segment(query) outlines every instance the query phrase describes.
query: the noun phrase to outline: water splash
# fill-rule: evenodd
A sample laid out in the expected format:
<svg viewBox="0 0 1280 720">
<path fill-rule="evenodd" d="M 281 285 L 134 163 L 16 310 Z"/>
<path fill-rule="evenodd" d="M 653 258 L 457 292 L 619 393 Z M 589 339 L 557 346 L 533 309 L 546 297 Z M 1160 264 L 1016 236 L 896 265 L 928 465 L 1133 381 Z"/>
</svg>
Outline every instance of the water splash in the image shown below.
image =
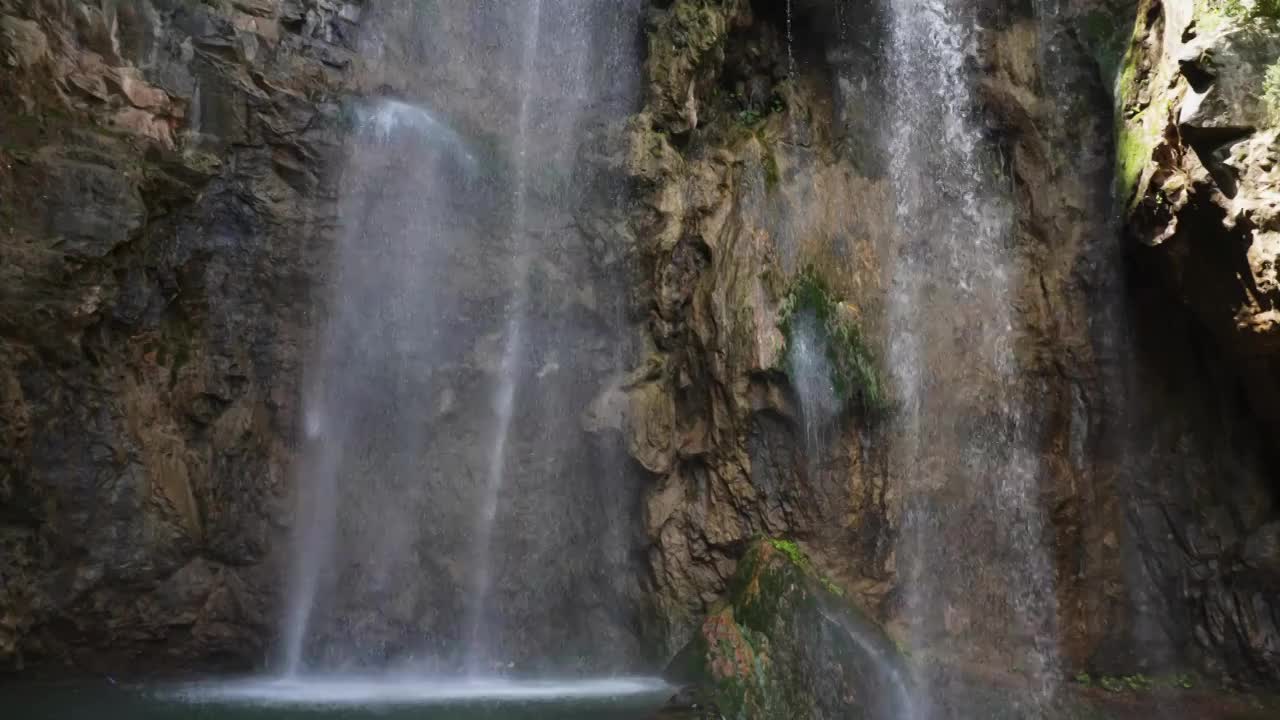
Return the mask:
<svg viewBox="0 0 1280 720">
<path fill-rule="evenodd" d="M 620 677 L 596 680 L 486 680 L 444 677 L 422 677 L 416 674 L 378 676 L 322 675 L 288 679 L 255 680 L 193 684 L 157 691 L 158 696 L 195 705 L 219 704 L 271 708 L 358 708 L 366 710 L 412 706 L 454 705 L 464 703 L 517 703 L 648 697 L 660 702 L 672 689 L 660 679 L 643 677 Z"/>
<path fill-rule="evenodd" d="M 358 113 L 361 130 L 371 133 L 380 142 L 388 144 L 397 133 L 407 130 L 413 131 L 443 147 L 460 159 L 470 169 L 475 169 L 478 164 L 475 154 L 469 146 L 455 130 L 438 119 L 426 108 L 395 100 L 385 100 L 373 106 L 358 108 Z"/>
</svg>

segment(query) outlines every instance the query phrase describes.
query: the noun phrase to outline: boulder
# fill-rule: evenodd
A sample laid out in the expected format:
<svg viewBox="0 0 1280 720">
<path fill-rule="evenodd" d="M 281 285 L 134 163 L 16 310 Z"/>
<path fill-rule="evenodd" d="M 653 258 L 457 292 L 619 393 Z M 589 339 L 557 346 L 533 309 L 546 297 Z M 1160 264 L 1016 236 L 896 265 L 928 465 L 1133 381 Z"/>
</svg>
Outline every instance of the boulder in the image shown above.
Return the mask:
<svg viewBox="0 0 1280 720">
<path fill-rule="evenodd" d="M 845 599 L 833 584 L 822 578 L 796 544 L 780 540 L 761 540 L 752 544 L 740 562 L 725 603 L 706 617 L 693 639 L 667 668 L 670 679 L 688 687 L 673 699 L 693 708 L 713 708 L 726 720 L 803 720 L 899 717 L 910 709 L 909 675 L 897 646 L 882 630 Z"/>
</svg>

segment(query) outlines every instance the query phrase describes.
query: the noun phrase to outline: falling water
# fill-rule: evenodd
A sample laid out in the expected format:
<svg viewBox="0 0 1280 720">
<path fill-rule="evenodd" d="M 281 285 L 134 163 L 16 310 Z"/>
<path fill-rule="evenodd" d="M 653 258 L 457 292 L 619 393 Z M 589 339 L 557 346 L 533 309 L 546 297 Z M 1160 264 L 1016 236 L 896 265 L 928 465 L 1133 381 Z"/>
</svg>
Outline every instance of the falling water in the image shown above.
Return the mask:
<svg viewBox="0 0 1280 720">
<path fill-rule="evenodd" d="M 364 222 L 376 201 L 366 207 L 361 192 L 353 193 L 344 207 L 347 227 L 335 265 L 342 279 L 336 289 L 335 308 L 322 334 L 320 359 L 310 373 L 310 388 L 304 402 L 304 457 L 293 548 L 292 577 L 284 627 L 284 668 L 292 676 L 304 669 L 304 652 L 324 568 L 335 562 L 334 548 L 338 531 L 339 479 L 361 433 L 352 425 L 355 415 L 368 405 L 366 382 L 372 379 L 392 383 L 410 356 L 423 352 L 430 337 L 430 321 L 422 322 L 395 292 L 378 296 L 382 283 L 400 281 L 398 292 L 411 292 L 417 285 L 412 275 L 434 256 L 431 246 L 402 248 L 403 232 L 417 239 L 417 232 L 435 228 L 430 221 L 401 228 L 401 233 L 379 235 Z M 462 182 L 475 165 L 475 159 L 458 134 L 426 110 L 401 102 L 387 101 L 360 110 L 354 143 L 377 177 L 391 172 L 388 156 L 400 153 L 428 168 L 435 185 L 423 184 L 423 194 L 438 191 L 440 182 Z M 381 348 L 393 357 L 371 358 L 365 353 Z"/>
<path fill-rule="evenodd" d="M 642 11 L 640 2 L 598 3 L 589 0 L 525 0 L 509 3 L 381 3 L 365 8 L 358 42 L 371 67 L 418 67 L 402 99 L 374 102 L 356 119 L 341 177 L 338 241 L 318 314 L 322 319 L 307 376 L 290 592 L 282 625 L 282 663 L 289 673 L 361 672 L 394 667 L 446 674 L 461 666 L 473 676 L 501 665 L 526 675 L 572 670 L 625 671 L 640 655 L 632 617 L 639 607 L 605 574 L 632 572 L 634 526 L 606 527 L 607 522 L 635 523 L 640 486 L 601 484 L 620 458 L 594 449 L 593 441 L 574 420 L 611 376 L 632 360 L 617 351 L 624 325 L 612 326 L 614 276 L 599 269 L 573 219 L 582 197 L 578 164 L 587 124 L 615 121 L 634 109 L 639 68 L 621 67 L 613 56 L 632 52 Z"/>
<path fill-rule="evenodd" d="M 839 402 L 832 378 L 832 366 L 827 353 L 829 340 L 813 311 L 805 311 L 793 318 L 791 326 L 791 341 L 788 348 L 788 358 L 792 380 L 800 402 L 806 443 L 806 455 L 810 463 L 819 462 L 824 444 L 820 435 L 828 422 L 839 413 Z"/>
<path fill-rule="evenodd" d="M 1011 661 L 1027 669 L 1038 707 L 1053 695 L 1055 641 L 1052 575 L 1042 537 L 1046 525 L 1039 509 L 1039 464 L 1035 447 L 1038 429 L 1012 354 L 1015 332 L 1012 305 L 1019 267 L 1010 246 L 1012 208 L 996 153 L 986 144 L 971 105 L 975 94 L 968 68 L 977 41 L 973 5 L 965 0 L 892 0 L 888 51 L 893 115 L 889 139 L 890 175 L 896 195 L 897 246 L 889 269 L 889 362 L 901 409 L 891 458 L 904 485 L 904 508 L 898 554 L 906 575 L 906 611 L 914 646 L 935 649 L 942 635 L 958 638 L 968 631 L 988 644 L 1001 633 L 1025 636 L 1004 644 L 1008 647 L 1030 646 L 1028 653 Z M 1014 629 L 975 626 L 988 617 L 1006 619 L 985 604 L 1006 608 Z"/>
<path fill-rule="evenodd" d="M 786 38 L 788 58 L 788 73 L 789 77 L 794 78 L 796 73 L 796 66 L 794 54 L 794 44 L 793 13 L 792 0 L 786 0 Z"/>
<path fill-rule="evenodd" d="M 874 663 L 877 674 L 881 675 L 881 685 L 888 685 L 890 697 L 874 698 L 872 702 L 883 705 L 888 711 L 881 715 L 897 718 L 915 718 L 915 703 L 903 670 L 894 650 L 888 650 L 872 639 L 866 628 L 860 627 L 853 621 L 853 616 L 846 612 L 831 613 L 819 604 L 818 611 L 825 622 L 846 636 Z"/>
<path fill-rule="evenodd" d="M 508 319 L 498 386 L 494 399 L 495 429 L 489 456 L 486 482 L 477 523 L 473 562 L 474 574 L 466 624 L 468 649 L 467 670 L 473 675 L 482 670 L 490 651 L 485 618 L 488 608 L 492 577 L 492 547 L 494 527 L 505 473 L 507 446 L 524 348 L 523 339 L 528 289 L 527 249 L 517 240 L 515 247 L 512 304 L 507 310 Z M 533 82 L 538 52 L 542 5 L 542 0 L 532 0 L 525 23 L 522 59 L 523 75 L 513 155 L 515 180 L 512 199 L 514 210 L 513 231 L 523 236 L 528 218 L 529 165 L 528 161 L 531 107 L 537 87 Z"/>
</svg>

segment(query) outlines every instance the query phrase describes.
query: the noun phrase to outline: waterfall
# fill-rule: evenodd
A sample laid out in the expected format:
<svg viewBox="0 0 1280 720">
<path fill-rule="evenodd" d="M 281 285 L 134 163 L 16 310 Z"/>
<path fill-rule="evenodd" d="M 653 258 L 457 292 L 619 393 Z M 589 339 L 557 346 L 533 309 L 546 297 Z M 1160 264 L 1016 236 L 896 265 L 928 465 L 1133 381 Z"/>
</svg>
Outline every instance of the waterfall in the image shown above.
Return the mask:
<svg viewBox="0 0 1280 720">
<path fill-rule="evenodd" d="M 788 77 L 794 79 L 796 74 L 796 64 L 794 54 L 794 22 L 792 0 L 786 0 L 785 14 L 786 16 L 786 25 L 785 29 L 788 59 Z"/>
<path fill-rule="evenodd" d="M 588 125 L 614 121 L 634 110 L 640 71 L 616 59 L 635 52 L 642 4 L 562 0 L 526 0 L 510 3 L 453 4 L 387 3 L 365 9 L 358 43 L 372 65 L 418 68 L 403 98 L 358 101 L 340 184 L 338 241 L 316 306 L 319 319 L 304 388 L 289 589 L 281 626 L 281 667 L 291 676 L 397 668 L 444 675 L 459 667 L 476 682 L 499 666 L 527 677 L 553 672 L 624 671 L 640 656 L 631 603 L 595 560 L 609 557 L 611 572 L 632 572 L 634 527 L 608 527 L 608 523 L 633 523 L 641 487 L 598 481 L 622 467 L 621 458 L 597 451 L 576 419 L 607 380 L 632 361 L 619 351 L 625 324 L 614 323 L 617 267 L 600 270 L 574 220 L 582 198 L 578 149 Z"/>
<path fill-rule="evenodd" d="M 311 371 L 303 411 L 304 451 L 293 543 L 293 557 L 283 641 L 285 674 L 296 675 L 304 669 L 304 652 L 324 568 L 333 562 L 342 494 L 341 479 L 363 437 L 353 420 L 362 409 L 383 415 L 388 410 L 373 407 L 366 382 L 400 386 L 405 365 L 413 356 L 428 353 L 435 327 L 418 316 L 418 308 L 405 303 L 402 293 L 421 294 L 414 272 L 436 259 L 431 235 L 425 247 L 418 246 L 419 231 L 428 230 L 433 218 L 419 218 L 383 235 L 366 223 L 381 201 L 386 176 L 407 159 L 433 181 L 422 185 L 424 196 L 439 191 L 441 183 L 464 182 L 476 159 L 457 133 L 425 109 L 391 100 L 360 109 L 353 142 L 365 164 L 354 167 L 353 189 L 343 206 L 349 222 L 338 251 L 337 265 L 339 276 L 332 314 L 321 334 L 319 357 Z M 406 520 L 393 516 L 382 518 L 388 528 Z M 381 349 L 386 355 L 371 355 Z"/>
<path fill-rule="evenodd" d="M 892 0 L 887 49 L 892 117 L 887 139 L 890 178 L 895 192 L 897 236 L 888 271 L 888 360 L 900 407 L 890 457 L 903 488 L 903 520 L 897 551 L 906 592 L 906 614 L 913 646 L 933 649 L 948 635 L 962 648 L 964 633 L 1012 633 L 1020 639 L 1005 646 L 1027 649 L 1009 662 L 1026 670 L 1039 711 L 1054 695 L 1056 640 L 1052 569 L 1043 536 L 1047 525 L 1040 509 L 1040 464 L 1037 457 L 1038 424 L 1013 355 L 1016 332 L 1013 300 L 1020 262 L 1011 248 L 1012 205 L 996 151 L 985 142 L 973 108 L 975 89 L 968 66 L 978 41 L 974 6 L 963 0 Z"/>
<path fill-rule="evenodd" d="M 530 137 L 531 108 L 536 89 L 534 82 L 541 24 L 542 0 L 533 0 L 528 11 L 521 63 L 523 70 L 515 143 L 512 152 L 515 178 L 512 202 L 514 209 L 513 232 L 521 236 L 514 244 L 513 290 L 511 303 L 507 310 L 508 317 L 497 391 L 494 400 L 495 429 L 489 456 L 486 482 L 477 523 L 473 563 L 474 574 L 466 624 L 468 651 L 467 670 L 473 675 L 481 671 L 489 650 L 485 617 L 492 583 L 492 547 L 494 527 L 506 465 L 506 454 L 520 370 L 524 355 L 523 338 L 529 282 L 525 233 L 528 218 L 529 166 L 528 157 Z"/>
<path fill-rule="evenodd" d="M 883 648 L 864 628 L 855 623 L 847 613 L 831 613 L 819 602 L 818 613 L 826 623 L 849 638 L 860 651 L 873 663 L 881 685 L 887 685 L 890 692 L 888 697 L 872 698 L 870 704 L 874 707 L 883 708 L 877 716 L 887 715 L 896 718 L 913 718 L 916 712 L 912 693 L 901 667 L 901 659 L 895 656 L 895 650 Z"/>
<path fill-rule="evenodd" d="M 833 368 L 827 354 L 829 339 L 812 310 L 806 310 L 793 318 L 791 326 L 791 341 L 788 348 L 788 358 L 791 376 L 801 407 L 807 458 L 812 470 L 822 460 L 822 450 L 825 445 L 821 436 L 824 428 L 840 412 L 840 403 L 832 379 Z"/>
</svg>

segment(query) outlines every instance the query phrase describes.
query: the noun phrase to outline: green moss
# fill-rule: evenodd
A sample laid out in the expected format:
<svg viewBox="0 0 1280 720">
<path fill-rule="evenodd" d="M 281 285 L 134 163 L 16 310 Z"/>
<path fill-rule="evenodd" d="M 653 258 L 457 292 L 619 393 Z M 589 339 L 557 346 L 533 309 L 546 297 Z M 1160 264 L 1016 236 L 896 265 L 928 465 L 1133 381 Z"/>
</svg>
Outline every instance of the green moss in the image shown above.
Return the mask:
<svg viewBox="0 0 1280 720">
<path fill-rule="evenodd" d="M 780 182 L 780 171 L 775 151 L 772 144 L 765 144 L 763 161 L 765 176 L 766 188 L 771 191 L 777 188 Z"/>
<path fill-rule="evenodd" d="M 818 572 L 810 559 L 795 541 L 773 538 L 767 541 L 773 548 L 784 555 L 801 571 L 813 577 L 829 592 L 840 597 L 844 597 L 844 591 L 829 578 Z"/>
<path fill-rule="evenodd" d="M 1280 60 L 1267 68 L 1264 78 L 1263 85 L 1262 99 L 1267 109 L 1268 119 L 1271 123 L 1280 123 Z"/>
<path fill-rule="evenodd" d="M 1155 105 L 1140 104 L 1142 85 L 1148 81 L 1141 68 L 1144 49 L 1142 41 L 1145 28 L 1135 27 L 1115 88 L 1118 110 L 1116 114 L 1116 192 L 1131 211 L 1140 198 L 1139 187 L 1144 171 L 1152 159 L 1152 153 L 1161 141 L 1169 113 L 1168 99 Z"/>
<path fill-rule="evenodd" d="M 822 336 L 818 339 L 826 348 L 832 371 L 831 382 L 841 403 L 858 402 L 865 414 L 878 417 L 890 408 L 877 359 L 862 337 L 861 330 L 854 321 L 839 311 L 839 302 L 826 283 L 813 267 L 809 266 L 795 276 L 783 302 L 779 324 L 788 348 L 791 348 L 794 318 L 803 313 L 812 313 Z"/>
<path fill-rule="evenodd" d="M 1122 121 L 1117 131 L 1116 150 L 1116 163 L 1117 189 L 1119 196 L 1129 202 L 1134 198 L 1141 175 L 1151 157 L 1153 145 L 1147 141 L 1146 134 L 1141 127 L 1142 117 L 1138 116 L 1132 123 Z M 1134 124 L 1139 125 L 1135 129 Z"/>
<path fill-rule="evenodd" d="M 701 704 L 718 709 L 721 718 L 737 720 L 761 719 L 778 720 L 811 717 L 815 703 L 813 679 L 815 673 L 838 673 L 846 681 L 872 694 L 888 689 L 874 687 L 886 679 L 880 676 L 887 662 L 901 678 L 906 676 L 905 663 L 886 634 L 854 606 L 832 593 L 829 582 L 820 582 L 809 558 L 795 541 L 778 537 L 755 540 L 741 557 L 724 605 L 708 616 L 690 643 L 679 653 L 667 671 L 668 677 L 698 686 Z M 846 629 L 847 633 L 824 631 L 834 623 Z"/>
<path fill-rule="evenodd" d="M 1197 7 L 1199 14 L 1210 17 L 1219 16 L 1236 20 L 1271 20 L 1280 19 L 1280 0 L 1198 0 Z"/>
<path fill-rule="evenodd" d="M 793 541 L 780 539 L 770 539 L 770 544 L 789 558 L 794 563 L 802 567 L 807 566 L 809 561 L 797 544 Z"/>
<path fill-rule="evenodd" d="M 1086 672 L 1079 672 L 1074 677 L 1074 682 L 1085 687 L 1098 687 L 1112 693 L 1141 693 L 1156 691 L 1190 690 L 1196 687 L 1198 683 L 1195 677 L 1188 673 L 1181 673 L 1152 677 L 1141 673 L 1115 676 L 1103 675 L 1095 677 Z"/>
<path fill-rule="evenodd" d="M 1126 43 L 1132 36 L 1134 20 L 1132 16 L 1126 18 L 1118 17 L 1113 13 L 1100 10 L 1095 10 L 1084 15 L 1081 21 L 1078 32 L 1082 43 L 1098 65 L 1100 76 L 1109 81 L 1115 78 L 1125 57 Z"/>
</svg>

